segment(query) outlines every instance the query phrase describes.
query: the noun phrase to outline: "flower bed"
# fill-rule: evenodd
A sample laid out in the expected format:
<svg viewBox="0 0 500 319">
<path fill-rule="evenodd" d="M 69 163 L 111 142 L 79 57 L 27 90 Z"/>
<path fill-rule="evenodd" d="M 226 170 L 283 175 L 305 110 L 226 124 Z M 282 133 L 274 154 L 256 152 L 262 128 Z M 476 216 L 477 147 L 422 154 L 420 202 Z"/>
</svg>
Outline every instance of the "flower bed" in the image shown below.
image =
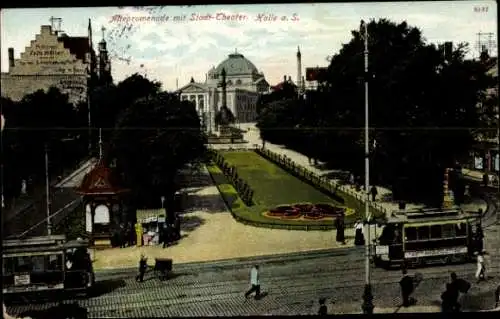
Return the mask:
<svg viewBox="0 0 500 319">
<path fill-rule="evenodd" d="M 319 210 L 323 216 L 337 217 L 340 216 L 345 215 L 345 208 L 341 207 L 337 207 L 329 204 L 315 204 L 315 209 Z"/>
<path fill-rule="evenodd" d="M 306 213 L 304 216 L 305 219 L 314 219 L 312 220 L 322 219 L 324 217 L 321 213 L 311 212 L 310 213 Z"/>
<path fill-rule="evenodd" d="M 281 210 L 277 209 L 271 209 L 267 214 L 270 216 L 276 217 L 280 217 L 284 216 L 284 215 L 286 211 Z"/>
<path fill-rule="evenodd" d="M 332 218 L 334 219 L 346 215 L 346 207 L 339 207 L 329 204 L 321 204 L 301 203 L 291 205 L 282 205 L 270 210 L 265 214 L 269 217 L 274 217 L 282 219 L 292 219 L 301 218 L 309 220 L 319 220 L 325 218 Z"/>
<path fill-rule="evenodd" d="M 314 207 L 314 205 L 308 203 L 305 203 L 301 204 L 295 204 L 293 207 L 301 213 L 304 214 L 306 214 L 313 211 Z"/>
</svg>

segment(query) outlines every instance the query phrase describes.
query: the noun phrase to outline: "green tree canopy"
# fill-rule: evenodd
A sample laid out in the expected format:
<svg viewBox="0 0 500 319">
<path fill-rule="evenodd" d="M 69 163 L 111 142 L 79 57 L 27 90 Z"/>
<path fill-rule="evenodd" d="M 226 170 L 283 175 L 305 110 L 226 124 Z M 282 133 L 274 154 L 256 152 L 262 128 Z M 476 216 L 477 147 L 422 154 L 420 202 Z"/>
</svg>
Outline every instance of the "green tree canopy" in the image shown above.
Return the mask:
<svg viewBox="0 0 500 319">
<path fill-rule="evenodd" d="M 137 100 L 120 115 L 113 133 L 108 161 L 115 160 L 117 167 L 128 187 L 133 190 L 135 205 L 144 206 L 159 205 L 161 196 L 166 196 L 167 213 L 173 214 L 174 195 L 178 186 L 175 182 L 178 171 L 188 163 L 195 162 L 203 157 L 205 150 L 206 137 L 201 129 L 200 121 L 193 104 L 186 101 L 181 101 L 177 95 L 161 92 Z"/>
<path fill-rule="evenodd" d="M 293 102 L 288 100 L 278 109 L 272 101 L 266 105 L 259 118 L 259 127 L 266 127 L 268 131 L 273 127 L 315 127 L 316 129 L 302 130 L 303 139 L 282 137 L 282 142 L 311 156 L 317 156 L 337 167 L 347 169 L 363 177 L 364 151 L 365 95 L 364 80 L 368 76 L 369 86 L 369 110 L 372 181 L 392 186 L 395 196 L 424 200 L 437 205 L 440 200 L 444 169 L 467 157 L 474 140 L 473 129 L 483 127 L 478 105 L 484 97 L 484 92 L 492 83 L 492 78 L 486 74 L 488 69 L 485 62 L 465 59 L 468 48 L 466 44 L 458 44 L 454 50 L 449 61 L 445 61 L 441 47 L 425 43 L 420 30 L 403 22 L 398 24 L 384 19 L 368 23 L 369 69 L 368 75 L 364 73 L 364 40 L 362 32 L 358 30 L 352 31 L 352 39 L 334 55 L 328 68 L 326 84 L 322 91 L 311 94 L 306 100 L 306 111 L 300 113 L 302 117 L 293 119 L 291 115 L 285 115 L 283 110 L 292 109 Z"/>
<path fill-rule="evenodd" d="M 47 91 L 39 90 L 31 94 L 26 95 L 21 101 L 15 102 L 2 97 L 2 110 L 6 119 L 6 126 L 3 135 L 2 155 L 5 167 L 4 185 L 6 190 L 6 197 L 14 197 L 19 195 L 20 184 L 22 179 L 32 178 L 36 180 L 43 180 L 45 174 L 44 157 L 44 146 L 47 145 L 49 150 L 49 170 L 53 173 L 58 173 L 65 167 L 71 166 L 82 154 L 77 151 L 77 143 L 69 141 L 75 141 L 78 133 L 76 129 L 79 125 L 75 108 L 68 100 L 68 96 L 62 93 L 56 88 L 51 88 Z"/>
</svg>

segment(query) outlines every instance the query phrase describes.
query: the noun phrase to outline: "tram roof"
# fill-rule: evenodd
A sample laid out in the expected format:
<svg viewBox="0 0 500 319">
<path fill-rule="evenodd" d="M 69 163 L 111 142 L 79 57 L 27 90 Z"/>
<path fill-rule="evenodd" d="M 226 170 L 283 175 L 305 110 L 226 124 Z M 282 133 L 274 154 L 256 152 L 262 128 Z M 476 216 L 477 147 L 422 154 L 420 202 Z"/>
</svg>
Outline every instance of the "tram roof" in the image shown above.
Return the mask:
<svg viewBox="0 0 500 319">
<path fill-rule="evenodd" d="M 430 208 L 428 209 L 420 209 L 406 210 L 394 211 L 391 215 L 387 220 L 387 223 L 402 223 L 411 224 L 415 223 L 438 222 L 456 220 L 470 219 L 477 218 L 477 214 L 473 214 L 462 210 L 458 208 L 448 209 Z"/>
<path fill-rule="evenodd" d="M 89 247 L 89 241 L 85 239 L 81 239 L 66 241 L 66 235 L 53 235 L 51 236 L 42 236 L 32 237 L 24 239 L 16 239 L 4 240 L 2 243 L 2 247 L 4 252 L 9 251 L 22 251 L 31 252 L 47 250 L 53 251 L 62 250 L 73 248 L 84 247 Z"/>
</svg>

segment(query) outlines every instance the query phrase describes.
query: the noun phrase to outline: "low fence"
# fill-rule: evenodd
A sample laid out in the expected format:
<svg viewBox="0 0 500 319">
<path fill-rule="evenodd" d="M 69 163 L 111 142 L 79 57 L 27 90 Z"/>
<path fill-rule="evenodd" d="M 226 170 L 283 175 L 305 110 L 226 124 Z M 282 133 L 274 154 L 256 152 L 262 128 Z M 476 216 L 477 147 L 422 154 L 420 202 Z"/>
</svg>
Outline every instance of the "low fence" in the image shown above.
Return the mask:
<svg viewBox="0 0 500 319">
<path fill-rule="evenodd" d="M 242 179 L 239 176 L 236 167 L 229 164 L 221 154 L 214 150 L 210 150 L 209 155 L 212 161 L 220 168 L 227 179 L 234 187 L 240 197 L 247 206 L 253 205 L 253 201 L 252 201 L 254 193 L 253 189 Z"/>
<path fill-rule="evenodd" d="M 343 185 L 327 177 L 316 174 L 305 167 L 292 161 L 290 158 L 285 155 L 278 154 L 264 148 L 255 148 L 255 152 L 279 166 L 291 174 L 305 182 L 325 192 L 341 203 L 343 203 L 346 196 L 348 196 L 355 200 L 362 205 L 366 203 L 368 195 L 356 192 L 350 185 Z M 369 207 L 374 215 L 386 216 L 387 210 L 379 204 L 375 202 L 369 201 Z"/>
</svg>

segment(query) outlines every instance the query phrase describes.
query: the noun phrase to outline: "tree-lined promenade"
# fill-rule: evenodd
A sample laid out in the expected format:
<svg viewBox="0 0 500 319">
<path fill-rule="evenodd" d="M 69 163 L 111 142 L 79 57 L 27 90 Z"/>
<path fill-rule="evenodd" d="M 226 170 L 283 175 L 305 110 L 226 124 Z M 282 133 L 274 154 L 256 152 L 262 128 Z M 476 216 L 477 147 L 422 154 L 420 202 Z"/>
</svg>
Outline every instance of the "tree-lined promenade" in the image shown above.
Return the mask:
<svg viewBox="0 0 500 319">
<path fill-rule="evenodd" d="M 326 162 L 333 167 L 350 171 L 363 180 L 364 172 L 364 78 L 369 77 L 371 180 L 374 184 L 387 186 L 393 189 L 395 198 L 421 201 L 433 205 L 439 205 L 442 198 L 442 185 L 445 168 L 454 168 L 468 157 L 476 136 L 494 137 L 496 133 L 495 112 L 496 99 L 486 94 L 486 89 L 495 86 L 495 79 L 487 74 L 496 61 L 484 54 L 477 61 L 464 58 L 469 49 L 467 44 L 458 43 L 452 51 L 444 50 L 443 46 L 426 43 L 418 28 L 410 26 L 405 22 L 398 24 L 383 19 L 378 21 L 371 21 L 368 26 L 369 72 L 364 74 L 363 65 L 363 39 L 359 30 L 352 31 L 352 38 L 332 59 L 324 78 L 319 80 L 319 87 L 317 91 L 307 93 L 305 98 L 299 98 L 293 87 L 284 85 L 283 89 L 261 98 L 258 108 L 259 112 L 258 125 L 263 140 L 295 149 L 308 156 Z M 454 179 L 451 186 L 459 199 L 465 185 L 458 179 Z"/>
</svg>

